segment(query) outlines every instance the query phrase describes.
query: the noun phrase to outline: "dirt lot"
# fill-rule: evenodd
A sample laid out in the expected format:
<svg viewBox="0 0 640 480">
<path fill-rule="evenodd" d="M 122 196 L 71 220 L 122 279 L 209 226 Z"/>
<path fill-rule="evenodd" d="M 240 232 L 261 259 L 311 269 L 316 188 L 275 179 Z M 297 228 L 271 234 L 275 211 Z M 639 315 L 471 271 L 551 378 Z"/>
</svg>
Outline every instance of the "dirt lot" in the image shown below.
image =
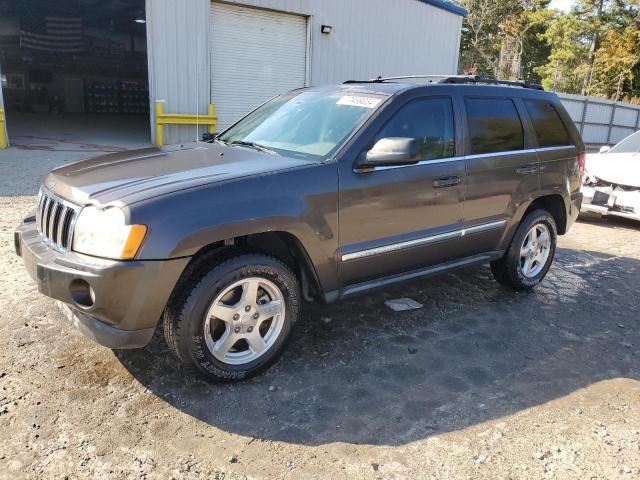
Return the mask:
<svg viewBox="0 0 640 480">
<path fill-rule="evenodd" d="M 67 325 L 50 300 L 38 294 L 13 252 L 13 228 L 33 206 L 34 198 L 5 190 L 0 199 L 0 428 L 0 478 L 366 478 L 529 478 L 640 478 L 640 226 L 618 221 L 579 223 L 561 240 L 556 262 L 544 284 L 531 294 L 515 294 L 493 283 L 488 269 L 468 270 L 389 289 L 325 307 L 307 307 L 290 349 L 273 369 L 257 379 L 233 386 L 217 386 L 184 374 L 169 353 L 159 333 L 146 350 L 114 352 L 91 343 Z M 395 314 L 384 306 L 384 300 L 406 295 L 426 305 L 420 310 Z"/>
</svg>

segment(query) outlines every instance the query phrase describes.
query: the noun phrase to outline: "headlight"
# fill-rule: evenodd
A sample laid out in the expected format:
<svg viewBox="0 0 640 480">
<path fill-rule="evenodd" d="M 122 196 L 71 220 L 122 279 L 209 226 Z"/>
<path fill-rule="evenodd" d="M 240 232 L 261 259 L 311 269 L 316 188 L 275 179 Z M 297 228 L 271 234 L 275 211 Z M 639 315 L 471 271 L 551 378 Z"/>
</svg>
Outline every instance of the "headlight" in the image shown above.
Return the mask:
<svg viewBox="0 0 640 480">
<path fill-rule="evenodd" d="M 112 207 L 101 209 L 91 206 L 82 209 L 74 228 L 72 249 L 77 252 L 95 256 L 117 259 L 130 259 L 134 258 L 145 237 L 147 230 L 146 225 L 126 225 L 124 212 L 120 208 Z"/>
</svg>

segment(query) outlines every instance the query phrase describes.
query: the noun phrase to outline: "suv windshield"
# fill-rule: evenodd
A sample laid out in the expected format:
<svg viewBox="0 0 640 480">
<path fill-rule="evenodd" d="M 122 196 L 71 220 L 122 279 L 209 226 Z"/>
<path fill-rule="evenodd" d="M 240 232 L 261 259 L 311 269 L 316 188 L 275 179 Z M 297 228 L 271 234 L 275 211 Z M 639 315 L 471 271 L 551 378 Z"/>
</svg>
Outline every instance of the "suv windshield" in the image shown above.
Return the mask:
<svg viewBox="0 0 640 480">
<path fill-rule="evenodd" d="M 640 132 L 637 132 L 622 140 L 609 151 L 611 153 L 640 153 Z"/>
<path fill-rule="evenodd" d="M 323 160 L 334 154 L 352 132 L 366 120 L 387 97 L 380 95 L 348 91 L 298 91 L 281 95 L 263 105 L 220 135 L 217 139 L 226 143 L 267 149 L 281 155 L 314 160 Z"/>
</svg>

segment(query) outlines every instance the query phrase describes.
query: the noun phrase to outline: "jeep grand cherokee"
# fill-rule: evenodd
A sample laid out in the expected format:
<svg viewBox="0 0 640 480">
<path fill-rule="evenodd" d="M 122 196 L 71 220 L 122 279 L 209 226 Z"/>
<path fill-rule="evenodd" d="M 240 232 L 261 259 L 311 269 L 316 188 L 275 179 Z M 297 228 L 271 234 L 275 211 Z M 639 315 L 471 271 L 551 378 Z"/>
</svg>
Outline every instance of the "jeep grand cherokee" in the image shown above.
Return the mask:
<svg viewBox="0 0 640 480">
<path fill-rule="evenodd" d="M 45 177 L 34 212 L 15 233 L 16 249 L 42 293 L 57 300 L 69 320 L 85 335 L 110 348 L 132 348 L 147 345 L 161 319 L 167 344 L 180 361 L 193 366 L 213 380 L 232 381 L 250 377 L 270 366 L 281 354 L 299 316 L 301 301 L 329 302 L 397 282 L 488 262 L 496 280 L 517 290 L 530 289 L 542 281 L 553 261 L 557 236 L 566 233 L 579 213 L 585 145 L 557 96 L 521 83 L 510 84 L 473 77 L 451 77 L 420 84 L 409 78 L 383 79 L 291 91 L 266 102 L 211 141 L 107 155 L 59 167 Z"/>
</svg>

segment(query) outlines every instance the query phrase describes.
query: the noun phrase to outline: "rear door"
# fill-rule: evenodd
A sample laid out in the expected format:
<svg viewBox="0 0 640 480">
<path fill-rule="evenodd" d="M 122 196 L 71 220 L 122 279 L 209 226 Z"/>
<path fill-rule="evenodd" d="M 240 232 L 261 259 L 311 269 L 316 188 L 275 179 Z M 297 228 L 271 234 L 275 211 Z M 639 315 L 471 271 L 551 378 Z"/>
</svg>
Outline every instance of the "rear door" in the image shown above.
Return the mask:
<svg viewBox="0 0 640 480">
<path fill-rule="evenodd" d="M 341 159 L 339 167 L 340 195 L 339 227 L 340 245 L 338 253 L 340 278 L 343 286 L 350 285 L 439 263 L 459 256 L 460 237 L 463 203 L 464 159 L 456 153 L 456 137 L 460 131 L 455 122 L 453 100 L 448 96 L 427 96 L 410 99 L 397 107 L 390 106 L 386 118 L 379 119 L 378 126 L 370 126 L 371 133 L 363 133 L 360 143 L 352 149 L 352 155 Z M 358 169 L 355 162 L 380 139 L 389 137 L 407 137 L 417 139 L 421 147 L 421 161 L 415 165 L 386 166 L 364 171 Z"/>
<path fill-rule="evenodd" d="M 467 140 L 466 173 L 466 189 L 464 210 L 465 246 L 468 254 L 497 250 L 509 221 L 520 206 L 531 199 L 531 193 L 539 191 L 538 168 L 538 159 L 530 138 L 526 133 L 528 124 L 521 99 L 505 97 L 482 97 L 466 96 L 464 100 L 466 116 Z"/>
<path fill-rule="evenodd" d="M 561 119 L 559 113 L 551 101 L 544 99 L 525 99 L 524 103 L 529 116 L 536 139 L 538 148 L 539 168 L 539 176 L 542 193 L 556 193 L 565 196 L 570 192 L 579 190 L 579 173 L 578 148 L 571 139 L 566 126 Z M 572 184 L 567 190 L 567 178 Z"/>
</svg>

